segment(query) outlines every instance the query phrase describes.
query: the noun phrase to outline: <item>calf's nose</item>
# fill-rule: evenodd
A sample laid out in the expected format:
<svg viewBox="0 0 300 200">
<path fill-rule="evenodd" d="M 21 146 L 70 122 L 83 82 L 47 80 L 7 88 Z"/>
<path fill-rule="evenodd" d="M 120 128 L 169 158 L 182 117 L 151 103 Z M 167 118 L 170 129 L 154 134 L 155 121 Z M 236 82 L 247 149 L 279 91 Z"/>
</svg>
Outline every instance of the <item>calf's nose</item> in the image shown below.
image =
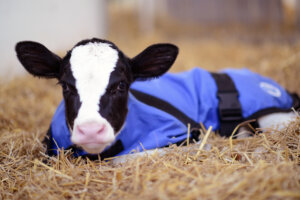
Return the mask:
<svg viewBox="0 0 300 200">
<path fill-rule="evenodd" d="M 90 122 L 91 123 L 86 123 L 78 125 L 77 128 L 79 134 L 86 136 L 94 136 L 99 135 L 105 132 L 105 124 L 100 123 Z"/>
</svg>

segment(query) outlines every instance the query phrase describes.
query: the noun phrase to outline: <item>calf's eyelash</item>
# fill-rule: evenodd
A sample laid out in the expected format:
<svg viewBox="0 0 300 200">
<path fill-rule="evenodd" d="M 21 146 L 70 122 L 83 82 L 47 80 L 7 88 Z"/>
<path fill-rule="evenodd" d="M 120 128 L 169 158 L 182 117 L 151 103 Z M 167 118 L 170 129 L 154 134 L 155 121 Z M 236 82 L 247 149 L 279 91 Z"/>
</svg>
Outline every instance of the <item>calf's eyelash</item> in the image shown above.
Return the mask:
<svg viewBox="0 0 300 200">
<path fill-rule="evenodd" d="M 126 90 L 128 84 L 124 81 L 120 81 L 120 82 L 113 84 L 108 90 L 109 93 L 112 94 L 113 94 L 119 91 L 122 92 L 124 90 Z M 120 84 L 122 84 L 121 88 L 120 89 Z"/>
</svg>

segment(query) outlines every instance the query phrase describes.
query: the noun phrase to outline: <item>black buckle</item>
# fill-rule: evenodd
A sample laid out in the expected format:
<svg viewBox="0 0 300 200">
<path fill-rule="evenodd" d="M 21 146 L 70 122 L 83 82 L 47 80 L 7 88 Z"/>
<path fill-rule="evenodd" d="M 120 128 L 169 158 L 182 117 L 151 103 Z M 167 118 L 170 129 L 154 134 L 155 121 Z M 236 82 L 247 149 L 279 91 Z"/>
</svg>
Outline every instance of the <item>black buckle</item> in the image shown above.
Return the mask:
<svg viewBox="0 0 300 200">
<path fill-rule="evenodd" d="M 243 119 L 242 115 L 242 111 L 240 103 L 238 97 L 238 93 L 236 92 L 226 92 L 222 93 L 218 93 L 219 103 L 219 110 L 220 120 L 223 121 L 239 121 Z"/>
</svg>

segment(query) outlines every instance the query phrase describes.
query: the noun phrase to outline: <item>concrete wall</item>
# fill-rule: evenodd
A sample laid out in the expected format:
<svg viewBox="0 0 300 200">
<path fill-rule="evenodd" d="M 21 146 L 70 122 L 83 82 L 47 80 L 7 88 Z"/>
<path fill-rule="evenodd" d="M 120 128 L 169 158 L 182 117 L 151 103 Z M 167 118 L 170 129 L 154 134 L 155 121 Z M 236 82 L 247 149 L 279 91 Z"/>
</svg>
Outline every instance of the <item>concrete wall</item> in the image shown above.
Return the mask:
<svg viewBox="0 0 300 200">
<path fill-rule="evenodd" d="M 168 4 L 168 12 L 175 18 L 180 21 L 185 22 L 191 22 L 200 24 L 217 25 L 231 24 L 242 25 L 276 25 L 281 24 L 283 20 L 282 1 L 280 0 L 212 0 L 206 1 L 208 0 L 167 0 Z"/>
<path fill-rule="evenodd" d="M 107 24 L 107 11 L 106 0 L 0 0 L 0 80 L 2 80 L 16 75 L 25 74 L 15 55 L 14 47 L 17 42 L 23 40 L 31 40 L 40 42 L 50 49 L 62 55 L 76 43 L 83 39 L 93 37 L 105 37 Z"/>
<path fill-rule="evenodd" d="M 300 30 L 300 0 L 298 0 L 296 3 L 296 9 L 295 7 L 296 17 L 296 24 L 298 29 Z"/>
</svg>

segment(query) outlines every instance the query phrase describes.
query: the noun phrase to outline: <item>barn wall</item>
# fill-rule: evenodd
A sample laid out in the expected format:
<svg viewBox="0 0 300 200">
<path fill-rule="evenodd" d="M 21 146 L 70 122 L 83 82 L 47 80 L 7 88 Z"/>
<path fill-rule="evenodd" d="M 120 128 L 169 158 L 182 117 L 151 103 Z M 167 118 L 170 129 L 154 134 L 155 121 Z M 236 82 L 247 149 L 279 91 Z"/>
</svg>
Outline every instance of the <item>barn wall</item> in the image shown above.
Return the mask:
<svg viewBox="0 0 300 200">
<path fill-rule="evenodd" d="M 262 25 L 269 24 L 274 25 L 282 23 L 283 19 L 282 0 L 225 0 L 186 0 L 185 1 L 179 0 L 167 0 L 168 4 L 168 11 L 170 15 L 179 20 L 185 22 L 195 22 L 201 24 L 217 25 L 224 24 L 251 25 Z"/>
<path fill-rule="evenodd" d="M 300 30 L 300 1 L 298 1 L 300 0 L 296 1 L 296 6 L 295 10 L 296 14 L 296 24 L 298 29 Z"/>
<path fill-rule="evenodd" d="M 87 1 L 77 0 L 51 0 L 47 1 L 35 0 L 1 0 L 0 3 L 0 53 L 1 57 L 0 62 L 0 79 L 2 80 L 9 77 L 25 73 L 15 57 L 14 47 L 17 41 L 26 40 L 32 40 L 41 42 L 51 50 L 64 54 L 66 50 L 80 40 L 85 38 L 96 37 L 104 37 L 106 33 L 106 0 L 91 0 Z"/>
</svg>

